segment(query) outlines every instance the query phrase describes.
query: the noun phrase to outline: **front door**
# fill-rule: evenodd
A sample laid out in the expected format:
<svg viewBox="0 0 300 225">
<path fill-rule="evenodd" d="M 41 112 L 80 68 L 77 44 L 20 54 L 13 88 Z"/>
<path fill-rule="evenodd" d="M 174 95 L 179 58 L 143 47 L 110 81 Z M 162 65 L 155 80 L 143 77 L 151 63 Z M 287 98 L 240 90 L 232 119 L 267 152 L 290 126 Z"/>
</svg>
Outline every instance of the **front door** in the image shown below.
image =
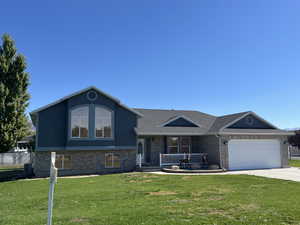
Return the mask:
<svg viewBox="0 0 300 225">
<path fill-rule="evenodd" d="M 145 161 L 145 139 L 138 139 L 138 154 L 141 154 L 142 162 L 143 164 Z"/>
</svg>

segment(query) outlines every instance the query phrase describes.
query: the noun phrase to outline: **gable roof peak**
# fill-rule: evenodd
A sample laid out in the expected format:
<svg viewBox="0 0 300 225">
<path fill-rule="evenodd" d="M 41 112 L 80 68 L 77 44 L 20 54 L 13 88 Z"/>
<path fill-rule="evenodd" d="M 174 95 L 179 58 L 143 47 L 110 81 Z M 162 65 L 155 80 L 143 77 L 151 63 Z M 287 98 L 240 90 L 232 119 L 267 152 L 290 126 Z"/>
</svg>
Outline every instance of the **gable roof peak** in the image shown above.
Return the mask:
<svg viewBox="0 0 300 225">
<path fill-rule="evenodd" d="M 139 112 L 123 104 L 122 104 L 120 100 L 110 95 L 94 86 L 89 86 L 86 88 L 82 89 L 64 97 L 57 100 L 49 104 L 39 108 L 29 113 L 32 114 L 30 115 L 35 114 L 50 107 L 62 102 L 75 96 L 83 93 L 90 90 L 94 90 L 98 92 L 102 95 L 105 96 L 115 102 L 120 106 L 128 110 L 141 117 L 143 116 L 142 113 Z"/>
<path fill-rule="evenodd" d="M 202 127 L 201 126 L 188 117 L 184 115 L 176 115 L 178 116 L 173 116 L 171 117 L 166 121 L 159 125 L 161 127 L 163 127 L 181 118 L 193 124 L 198 127 Z"/>
</svg>

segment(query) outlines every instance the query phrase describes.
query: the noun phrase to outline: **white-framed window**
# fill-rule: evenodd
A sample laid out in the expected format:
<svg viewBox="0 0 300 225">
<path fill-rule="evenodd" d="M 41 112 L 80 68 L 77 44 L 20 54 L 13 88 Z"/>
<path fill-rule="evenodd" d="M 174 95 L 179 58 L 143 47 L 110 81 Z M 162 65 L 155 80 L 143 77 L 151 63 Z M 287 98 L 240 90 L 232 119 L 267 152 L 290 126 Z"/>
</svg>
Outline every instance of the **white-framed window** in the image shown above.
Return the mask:
<svg viewBox="0 0 300 225">
<path fill-rule="evenodd" d="M 70 116 L 71 114 L 71 137 L 74 138 L 87 138 L 89 135 L 89 106 L 80 106 L 82 107 L 78 107 L 72 110 L 71 111 Z"/>
<path fill-rule="evenodd" d="M 119 168 L 121 167 L 121 163 L 120 154 L 114 153 L 106 153 L 105 156 L 105 168 Z"/>
<path fill-rule="evenodd" d="M 71 169 L 72 167 L 71 157 L 70 155 L 62 154 L 56 154 L 56 156 L 55 167 L 59 169 Z"/>
<path fill-rule="evenodd" d="M 178 153 L 179 145 L 179 137 L 167 137 L 167 146 L 168 154 L 174 154 Z"/>
<path fill-rule="evenodd" d="M 167 150 L 168 154 L 186 153 L 190 153 L 191 149 L 191 137 L 187 136 L 183 136 L 181 137 L 167 137 Z"/>
<path fill-rule="evenodd" d="M 111 111 L 107 109 L 102 107 L 96 106 L 95 109 L 95 137 L 98 138 L 112 138 L 112 113 Z"/>
</svg>

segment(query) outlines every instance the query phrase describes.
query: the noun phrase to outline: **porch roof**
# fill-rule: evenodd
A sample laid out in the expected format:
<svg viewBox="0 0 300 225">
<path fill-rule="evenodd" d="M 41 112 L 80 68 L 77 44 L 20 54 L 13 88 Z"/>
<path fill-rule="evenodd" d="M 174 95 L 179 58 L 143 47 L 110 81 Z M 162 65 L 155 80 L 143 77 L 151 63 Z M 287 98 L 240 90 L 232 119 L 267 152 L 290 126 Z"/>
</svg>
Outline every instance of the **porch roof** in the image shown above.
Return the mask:
<svg viewBox="0 0 300 225">
<path fill-rule="evenodd" d="M 147 128 L 135 128 L 135 131 L 137 135 L 172 135 L 177 136 L 175 135 L 186 136 L 194 136 L 205 135 L 207 134 L 207 130 L 203 128 L 197 127 L 151 127 Z"/>
</svg>

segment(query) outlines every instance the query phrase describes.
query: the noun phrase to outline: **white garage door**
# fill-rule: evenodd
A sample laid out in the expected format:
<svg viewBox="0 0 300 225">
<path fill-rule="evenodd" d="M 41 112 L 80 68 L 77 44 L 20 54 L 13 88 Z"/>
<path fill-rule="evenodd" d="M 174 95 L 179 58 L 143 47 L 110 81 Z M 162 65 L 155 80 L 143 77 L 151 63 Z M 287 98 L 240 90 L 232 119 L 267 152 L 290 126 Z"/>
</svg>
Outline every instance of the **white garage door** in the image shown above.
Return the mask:
<svg viewBox="0 0 300 225">
<path fill-rule="evenodd" d="M 276 140 L 247 140 L 238 139 L 234 140 L 230 140 L 228 144 L 229 164 L 229 170 L 254 169 L 273 168 L 277 168 L 281 167 L 280 141 Z"/>
</svg>

